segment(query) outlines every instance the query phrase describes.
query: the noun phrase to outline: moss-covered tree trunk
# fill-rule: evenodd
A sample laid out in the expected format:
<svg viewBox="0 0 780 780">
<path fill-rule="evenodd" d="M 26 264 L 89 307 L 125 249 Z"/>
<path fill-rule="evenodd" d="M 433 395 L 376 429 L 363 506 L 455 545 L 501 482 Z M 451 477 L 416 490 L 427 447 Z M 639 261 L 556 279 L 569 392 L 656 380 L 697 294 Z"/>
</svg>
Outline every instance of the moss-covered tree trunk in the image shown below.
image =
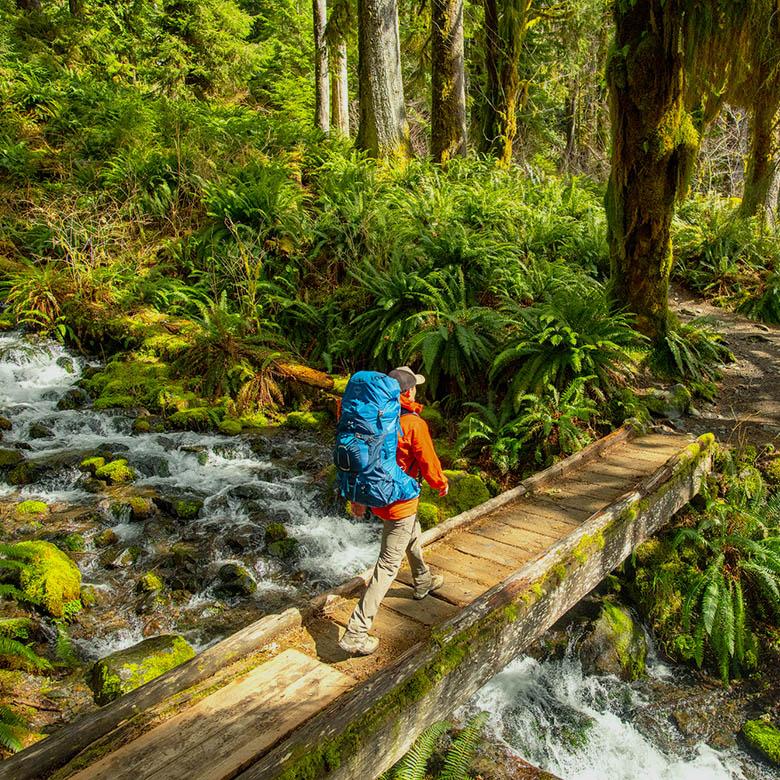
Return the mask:
<svg viewBox="0 0 780 780">
<path fill-rule="evenodd" d="M 456 156 L 464 156 L 467 151 L 466 103 L 465 88 L 463 13 L 463 0 L 432 0 L 432 43 L 432 157 L 439 162 L 444 162 Z"/>
<path fill-rule="evenodd" d="M 330 52 L 331 68 L 331 126 L 339 134 L 345 137 L 349 137 L 350 131 L 347 56 L 347 46 L 343 35 L 338 35 L 331 44 Z"/>
<path fill-rule="evenodd" d="M 485 50 L 486 80 L 483 104 L 481 151 L 496 156 L 501 164 L 507 165 L 511 162 L 514 142 L 517 130 L 517 112 L 522 90 L 519 74 L 519 63 L 523 45 L 531 20 L 531 9 L 533 0 L 484 0 Z"/>
<path fill-rule="evenodd" d="M 645 0 L 636 3 L 620 2 L 615 4 L 616 35 L 607 68 L 612 126 L 611 170 L 606 198 L 609 244 L 614 291 L 617 300 L 636 314 L 638 328 L 653 339 L 663 336 L 667 328 L 669 278 L 672 265 L 671 224 L 676 199 L 684 194 L 699 145 L 699 135 L 685 106 L 685 69 L 683 59 L 683 12 L 676 0 Z"/>
<path fill-rule="evenodd" d="M 404 101 L 399 42 L 397 0 L 359 0 L 358 9 L 359 87 L 360 121 L 356 145 L 376 157 L 409 157 L 411 150 Z"/>
<path fill-rule="evenodd" d="M 329 82 L 328 59 L 328 50 L 325 33 L 327 20 L 326 0 L 312 0 L 314 41 L 315 49 L 315 123 L 318 128 L 327 133 L 330 127 Z"/>
<path fill-rule="evenodd" d="M 742 217 L 751 217 L 770 207 L 769 194 L 780 163 L 780 81 L 779 79 L 773 94 L 761 95 L 754 104 L 750 112 L 750 143 L 745 174 L 744 189 L 740 212 Z"/>
</svg>

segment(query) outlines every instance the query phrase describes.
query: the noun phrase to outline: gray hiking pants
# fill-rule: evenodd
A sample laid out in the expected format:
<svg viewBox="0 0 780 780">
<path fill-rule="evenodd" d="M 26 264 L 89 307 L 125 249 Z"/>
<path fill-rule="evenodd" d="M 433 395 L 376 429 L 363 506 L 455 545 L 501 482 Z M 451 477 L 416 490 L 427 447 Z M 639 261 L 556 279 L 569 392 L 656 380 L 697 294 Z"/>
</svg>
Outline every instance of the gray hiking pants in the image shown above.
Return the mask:
<svg viewBox="0 0 780 780">
<path fill-rule="evenodd" d="M 366 634 L 370 629 L 382 601 L 398 573 L 405 553 L 409 562 L 415 587 L 427 587 L 431 582 L 432 576 L 429 569 L 423 560 L 420 542 L 421 530 L 416 514 L 402 520 L 383 520 L 383 528 L 380 554 L 367 588 L 351 616 L 347 625 L 347 631 L 359 635 Z"/>
</svg>

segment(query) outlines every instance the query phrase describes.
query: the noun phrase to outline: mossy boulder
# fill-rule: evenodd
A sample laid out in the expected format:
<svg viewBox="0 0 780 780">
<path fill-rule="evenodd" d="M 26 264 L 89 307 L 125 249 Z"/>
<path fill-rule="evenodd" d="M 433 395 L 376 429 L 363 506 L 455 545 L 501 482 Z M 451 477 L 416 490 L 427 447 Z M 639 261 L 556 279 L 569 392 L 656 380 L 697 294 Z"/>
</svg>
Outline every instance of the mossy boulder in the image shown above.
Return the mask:
<svg viewBox="0 0 780 780">
<path fill-rule="evenodd" d="M 82 460 L 79 467 L 82 471 L 92 474 L 94 476 L 98 468 L 102 468 L 106 462 L 105 458 L 97 456 L 92 456 Z"/>
<path fill-rule="evenodd" d="M 18 561 L 22 564 L 14 573 L 19 590 L 23 593 L 26 601 L 39 607 L 55 617 L 61 618 L 72 614 L 80 608 L 79 599 L 81 584 L 81 573 L 73 561 L 62 551 L 52 543 L 44 541 L 26 541 L 6 546 L 3 557 Z"/>
<path fill-rule="evenodd" d="M 316 411 L 293 411 L 287 414 L 284 424 L 288 427 L 298 430 L 312 430 L 316 431 L 321 430 L 327 425 L 331 418 L 326 412 Z"/>
<path fill-rule="evenodd" d="M 637 625 L 627 609 L 611 601 L 604 601 L 598 618 L 580 646 L 579 653 L 584 668 L 590 672 L 603 675 L 612 674 L 628 681 L 636 680 L 644 675 L 647 650 L 647 643 L 641 627 Z"/>
<path fill-rule="evenodd" d="M 169 366 L 154 356 L 142 355 L 131 353 L 111 361 L 101 370 L 82 380 L 82 386 L 95 399 L 94 404 L 95 409 L 143 407 L 162 411 L 166 393 L 184 392 L 182 384 L 171 379 Z"/>
<path fill-rule="evenodd" d="M 113 529 L 109 528 L 102 531 L 94 537 L 94 543 L 97 548 L 105 548 L 114 544 L 118 541 L 118 537 L 116 533 Z"/>
<path fill-rule="evenodd" d="M 449 483 L 449 491 L 447 496 L 441 497 L 426 484 L 423 485 L 420 498 L 420 503 L 435 506 L 438 510 L 438 522 L 466 511 L 490 499 L 491 494 L 484 480 L 478 475 L 468 473 L 464 471 L 446 470 L 444 471 Z M 431 510 L 426 510 L 429 514 Z"/>
<path fill-rule="evenodd" d="M 218 426 L 219 431 L 224 434 L 230 436 L 234 436 L 240 434 L 242 430 L 242 423 L 238 420 L 230 418 L 232 419 L 225 419 L 220 422 Z"/>
<path fill-rule="evenodd" d="M 24 457 L 21 452 L 15 449 L 0 449 L 0 470 L 9 470 L 14 468 L 24 461 Z"/>
<path fill-rule="evenodd" d="M 188 496 L 160 496 L 155 498 L 155 502 L 160 510 L 176 517 L 181 520 L 187 521 L 196 518 L 199 514 L 203 506 L 203 500 L 195 496 Z"/>
<path fill-rule="evenodd" d="M 148 418 L 144 417 L 137 417 L 134 421 L 132 425 L 132 429 L 133 433 L 140 434 L 147 433 L 151 432 L 152 428 L 151 422 Z"/>
<path fill-rule="evenodd" d="M 438 524 L 439 520 L 439 508 L 435 504 L 421 501 L 418 505 L 417 516 L 423 531 L 427 530 Z"/>
<path fill-rule="evenodd" d="M 95 471 L 95 477 L 105 481 L 113 485 L 129 483 L 136 479 L 136 472 L 128 463 L 126 459 L 116 459 L 98 467 Z"/>
<path fill-rule="evenodd" d="M 180 635 L 162 635 L 147 639 L 132 647 L 112 654 L 100 660 L 93 665 L 88 678 L 88 682 L 93 692 L 96 703 L 104 705 L 150 681 L 194 657 L 195 652 L 191 645 Z"/>
<path fill-rule="evenodd" d="M 138 581 L 136 584 L 136 592 L 140 594 L 157 593 L 163 590 L 164 585 L 160 577 L 153 572 L 146 572 Z"/>
<path fill-rule="evenodd" d="M 132 522 L 144 521 L 156 513 L 156 507 L 151 498 L 140 496 L 131 496 L 114 502 L 110 505 L 110 511 L 114 517 L 129 517 Z"/>
<path fill-rule="evenodd" d="M 80 552 L 84 551 L 86 545 L 83 536 L 79 533 L 73 532 L 56 538 L 55 543 L 60 549 L 65 551 Z"/>
<path fill-rule="evenodd" d="M 51 439 L 55 437 L 52 428 L 42 423 L 33 423 L 29 426 L 28 435 L 31 440 L 44 439 Z"/>
<path fill-rule="evenodd" d="M 62 411 L 65 410 L 75 410 L 83 407 L 88 403 L 89 398 L 85 391 L 79 388 L 72 388 L 65 393 L 60 399 L 57 404 L 57 409 Z"/>
<path fill-rule="evenodd" d="M 0 431 L 10 431 L 12 428 L 12 422 L 6 417 L 0 415 Z"/>
<path fill-rule="evenodd" d="M 215 592 L 218 597 L 222 598 L 245 597 L 250 595 L 257 590 L 257 583 L 247 569 L 239 563 L 227 563 L 220 567 L 218 574 L 218 583 L 215 588 Z"/>
<path fill-rule="evenodd" d="M 266 550 L 269 555 L 285 560 L 293 558 L 298 553 L 298 540 L 289 537 L 272 542 L 266 546 Z"/>
<path fill-rule="evenodd" d="M 33 484 L 49 470 L 45 465 L 26 460 L 24 460 L 7 473 L 6 480 L 10 485 L 17 486 L 21 486 Z"/>
<path fill-rule="evenodd" d="M 742 733 L 749 745 L 775 766 L 780 767 L 780 730 L 767 719 L 761 718 L 747 721 L 742 728 Z"/>
<path fill-rule="evenodd" d="M 19 519 L 40 519 L 49 515 L 49 507 L 45 502 L 36 500 L 26 500 L 17 504 L 14 509 L 15 516 Z"/>
<path fill-rule="evenodd" d="M 217 427 L 223 419 L 225 412 L 224 407 L 212 406 L 199 406 L 197 407 L 185 409 L 174 413 L 167 420 L 169 427 L 181 430 L 198 431 L 208 431 Z"/>
</svg>

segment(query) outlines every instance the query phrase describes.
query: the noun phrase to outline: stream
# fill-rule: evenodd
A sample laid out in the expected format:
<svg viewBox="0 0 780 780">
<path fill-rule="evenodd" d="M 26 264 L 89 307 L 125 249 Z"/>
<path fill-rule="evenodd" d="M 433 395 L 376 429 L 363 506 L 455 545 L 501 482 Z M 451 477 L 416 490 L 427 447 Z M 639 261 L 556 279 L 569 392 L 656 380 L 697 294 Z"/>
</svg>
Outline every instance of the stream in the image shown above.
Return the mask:
<svg viewBox="0 0 780 780">
<path fill-rule="evenodd" d="M 75 533 L 84 541 L 71 552 L 95 601 L 68 628 L 78 658 L 86 663 L 160 633 L 180 633 L 199 651 L 261 616 L 307 600 L 312 594 L 347 579 L 373 563 L 378 548 L 379 526 L 346 518 L 330 501 L 320 475 L 330 461 L 330 450 L 312 434 L 276 429 L 235 437 L 189 432 L 133 433 L 134 413 L 94 410 L 76 388 L 80 377 L 96 367 L 54 343 L 29 340 L 18 333 L 0 334 L 0 414 L 11 422 L 0 443 L 3 449 L 19 449 L 36 468 L 34 482 L 17 488 L 0 480 L 0 507 L 4 514 L 4 540 L 45 539 L 55 542 Z M 520 656 L 482 688 L 460 716 L 487 710 L 491 737 L 528 761 L 567 780 L 658 778 L 665 780 L 765 779 L 778 776 L 728 740 L 686 733 L 677 714 L 681 701 L 710 696 L 686 670 L 671 669 L 653 656 L 647 679 L 632 684 L 584 673 L 573 644 L 562 659 L 541 661 Z M 132 484 L 104 488 L 78 465 L 95 454 L 126 459 L 137 474 Z M 271 523 L 281 523 L 297 545 L 288 556 L 269 555 L 265 531 Z M 18 502 L 29 499 L 45 501 L 51 512 L 43 521 L 10 520 Z M 254 585 L 242 592 L 224 590 L 225 565 L 236 564 L 248 572 Z M 150 600 L 137 586 L 146 572 L 157 572 L 166 584 L 165 597 Z M 179 499 L 199 506 L 196 516 L 182 519 L 169 509 Z M 143 497 L 152 508 L 144 517 L 134 516 L 130 503 L 132 497 Z M 711 696 L 725 696 L 719 688 Z"/>
</svg>

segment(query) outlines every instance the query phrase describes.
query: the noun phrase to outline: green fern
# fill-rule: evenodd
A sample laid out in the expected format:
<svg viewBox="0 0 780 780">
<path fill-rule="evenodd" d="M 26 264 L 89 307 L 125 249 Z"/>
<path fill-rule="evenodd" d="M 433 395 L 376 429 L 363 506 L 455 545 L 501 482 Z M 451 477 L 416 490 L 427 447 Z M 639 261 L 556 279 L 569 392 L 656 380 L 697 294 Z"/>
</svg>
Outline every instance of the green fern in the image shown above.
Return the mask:
<svg viewBox="0 0 780 780">
<path fill-rule="evenodd" d="M 0 705 L 0 745 L 12 752 L 17 752 L 22 749 L 22 739 L 28 731 L 28 726 L 27 722 L 7 706 Z"/>
<path fill-rule="evenodd" d="M 409 751 L 386 775 L 386 780 L 424 780 L 427 772 L 427 765 L 434 752 L 438 740 L 448 729 L 452 728 L 452 724 L 445 721 L 433 724 L 419 736 Z"/>
<path fill-rule="evenodd" d="M 482 712 L 471 718 L 465 727 L 453 741 L 446 753 L 442 769 L 436 780 L 467 780 L 470 766 L 485 724 L 489 716 L 488 712 Z"/>
</svg>

